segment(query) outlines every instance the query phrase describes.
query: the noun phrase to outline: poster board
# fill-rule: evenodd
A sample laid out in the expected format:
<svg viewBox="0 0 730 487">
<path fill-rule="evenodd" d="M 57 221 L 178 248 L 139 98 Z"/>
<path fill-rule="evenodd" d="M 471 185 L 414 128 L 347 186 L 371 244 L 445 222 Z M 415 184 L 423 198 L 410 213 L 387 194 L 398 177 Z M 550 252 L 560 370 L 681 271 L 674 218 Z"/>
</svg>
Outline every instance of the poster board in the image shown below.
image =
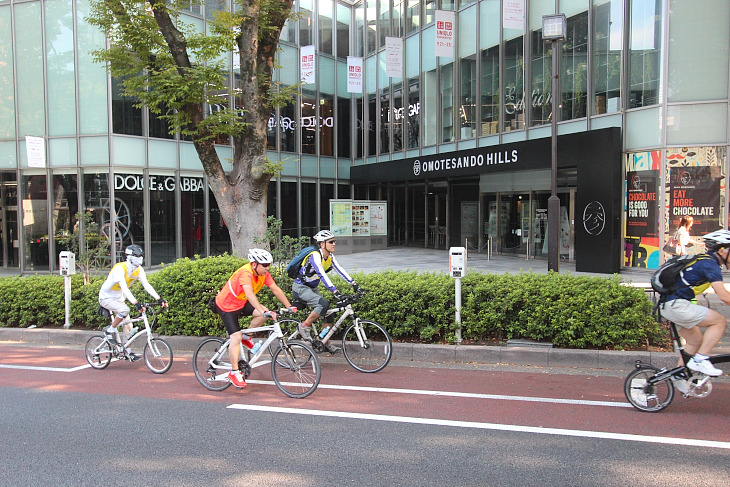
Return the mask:
<svg viewBox="0 0 730 487">
<path fill-rule="evenodd" d="M 330 200 L 330 230 L 337 236 L 352 236 L 352 200 Z"/>
<path fill-rule="evenodd" d="M 387 202 L 370 202 L 370 235 L 387 235 Z"/>
<path fill-rule="evenodd" d="M 387 219 L 388 209 L 386 201 L 331 199 L 330 204 L 330 230 L 337 236 L 382 236 L 387 235 Z"/>
<path fill-rule="evenodd" d="M 352 201 L 352 236 L 370 236 L 370 201 Z"/>
</svg>

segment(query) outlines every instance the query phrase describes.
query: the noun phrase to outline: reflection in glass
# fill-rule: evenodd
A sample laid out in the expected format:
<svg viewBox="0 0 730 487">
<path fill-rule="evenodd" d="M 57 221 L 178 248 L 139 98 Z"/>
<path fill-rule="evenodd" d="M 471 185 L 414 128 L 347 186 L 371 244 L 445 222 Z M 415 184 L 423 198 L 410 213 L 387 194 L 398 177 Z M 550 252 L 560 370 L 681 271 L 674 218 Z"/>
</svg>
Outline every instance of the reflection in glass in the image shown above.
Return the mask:
<svg viewBox="0 0 730 487">
<path fill-rule="evenodd" d="M 213 192 L 209 190 L 209 197 L 210 217 L 209 221 L 210 243 L 210 255 L 220 255 L 226 253 L 232 254 L 232 247 L 228 229 L 222 216 Z"/>
<path fill-rule="evenodd" d="M 610 1 L 594 7 L 594 32 L 593 56 L 594 78 L 595 101 L 593 113 L 597 114 L 617 112 L 621 105 L 620 98 L 621 56 L 623 41 L 623 13 L 622 8 L 623 0 L 611 0 Z"/>
<path fill-rule="evenodd" d="M 149 211 L 151 230 L 150 249 L 147 249 L 145 262 L 149 265 L 156 265 L 174 262 L 176 258 L 175 189 L 176 179 L 173 175 L 157 174 L 159 175 L 149 174 Z"/>
<path fill-rule="evenodd" d="M 662 42 L 662 6 L 664 2 L 660 2 L 653 0 L 632 0 L 630 8 L 629 57 L 629 89 L 628 100 L 629 108 L 635 108 L 659 104 L 659 88 L 661 84 L 662 73 L 661 66 Z"/>
<path fill-rule="evenodd" d="M 25 262 L 24 267 L 28 270 L 49 270 L 49 247 L 47 197 L 47 181 L 45 175 L 23 175 L 22 180 L 22 206 Z"/>
<path fill-rule="evenodd" d="M 78 192 L 77 183 L 78 179 L 76 174 L 55 174 L 53 177 L 53 200 L 52 204 L 53 212 L 52 221 L 54 238 L 56 243 L 56 261 L 58 261 L 58 253 L 69 249 L 68 244 L 68 240 L 74 237 L 74 230 L 78 231 L 76 214 L 78 213 Z"/>
</svg>

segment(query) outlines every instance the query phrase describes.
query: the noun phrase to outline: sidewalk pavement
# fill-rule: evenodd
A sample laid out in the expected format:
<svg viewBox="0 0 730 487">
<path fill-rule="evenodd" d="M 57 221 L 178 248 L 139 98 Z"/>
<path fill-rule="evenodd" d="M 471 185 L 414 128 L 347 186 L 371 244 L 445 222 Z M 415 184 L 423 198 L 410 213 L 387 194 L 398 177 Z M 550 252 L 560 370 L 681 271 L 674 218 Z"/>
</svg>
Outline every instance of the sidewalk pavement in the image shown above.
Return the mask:
<svg viewBox="0 0 730 487">
<path fill-rule="evenodd" d="M 393 362 L 404 365 L 446 364 L 451 365 L 515 365 L 519 366 L 584 368 L 629 371 L 637 359 L 662 367 L 676 366 L 677 354 L 669 352 L 648 352 L 558 349 L 548 344 L 532 343 L 528 341 L 516 340 L 500 346 L 455 345 L 439 345 L 404 343 L 394 343 Z M 338 255 L 337 260 L 349 272 L 373 272 L 386 269 L 440 272 L 448 273 L 448 251 L 442 250 L 407 247 L 393 247 L 385 250 Z M 18 342 L 43 346 L 83 347 L 89 336 L 99 332 L 85 330 L 0 328 L 0 342 Z M 469 252 L 466 272 L 475 271 L 498 274 L 526 272 L 547 273 L 547 260 L 506 256 L 494 256 L 490 258 L 485 254 Z M 201 337 L 170 336 L 165 338 L 171 346 L 175 354 L 191 354 L 201 341 Z M 629 285 L 648 287 L 652 270 L 632 268 L 622 270 L 619 275 Z M 609 277 L 605 274 L 576 272 L 574 263 L 560 262 L 560 273 Z M 713 294 L 708 294 L 711 305 L 726 316 L 730 316 L 730 307 L 725 305 Z M 722 340 L 715 349 L 715 353 L 730 353 L 730 326 Z"/>
</svg>

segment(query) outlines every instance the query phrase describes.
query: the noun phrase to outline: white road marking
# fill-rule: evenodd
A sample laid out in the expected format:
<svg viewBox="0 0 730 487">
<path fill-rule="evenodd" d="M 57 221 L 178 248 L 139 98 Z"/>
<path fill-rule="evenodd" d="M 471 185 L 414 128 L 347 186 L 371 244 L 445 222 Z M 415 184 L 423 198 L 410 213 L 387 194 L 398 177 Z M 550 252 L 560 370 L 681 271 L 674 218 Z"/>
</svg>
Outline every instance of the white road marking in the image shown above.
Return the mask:
<svg viewBox="0 0 730 487">
<path fill-rule="evenodd" d="M 335 385 L 319 384 L 318 388 L 325 389 L 347 390 L 354 391 L 422 395 L 482 399 L 548 403 L 563 404 L 597 406 L 631 408 L 630 404 L 622 402 L 599 401 L 553 398 L 521 396 L 497 395 L 492 394 L 470 393 L 443 391 L 372 387 L 340 385 Z M 253 383 L 271 385 L 276 385 L 271 381 L 249 380 L 247 378 L 247 383 Z"/>
<path fill-rule="evenodd" d="M 0 364 L 0 368 L 14 369 L 29 370 L 41 371 L 56 372 L 75 372 L 92 367 L 88 364 L 71 368 L 46 367 L 38 366 L 16 365 Z"/>
<path fill-rule="evenodd" d="M 429 425 L 528 433 L 604 439 L 688 446 L 695 446 L 724 449 L 730 449 L 730 442 L 640 435 L 564 429 L 558 428 L 548 428 L 525 426 L 437 419 L 345 412 L 290 408 L 263 406 L 243 404 L 233 404 L 227 407 L 232 409 L 278 413 L 341 418 Z"/>
</svg>

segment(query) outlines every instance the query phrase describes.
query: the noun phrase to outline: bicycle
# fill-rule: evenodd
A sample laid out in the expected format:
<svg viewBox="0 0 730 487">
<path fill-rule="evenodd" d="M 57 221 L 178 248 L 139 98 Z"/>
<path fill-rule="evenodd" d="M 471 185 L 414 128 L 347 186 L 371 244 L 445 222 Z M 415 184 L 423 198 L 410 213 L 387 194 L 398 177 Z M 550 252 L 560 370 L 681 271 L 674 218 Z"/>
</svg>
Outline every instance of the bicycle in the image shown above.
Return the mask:
<svg viewBox="0 0 730 487">
<path fill-rule="evenodd" d="M 145 309 L 139 317 L 135 318 L 127 317 L 120 325 L 143 322 L 145 327 L 138 331 L 133 330 L 130 336 L 122 343 L 110 341 L 105 334 L 91 336 L 86 343 L 85 352 L 87 361 L 94 369 L 105 369 L 113 359 L 118 360 L 130 360 L 125 351 L 139 338 L 145 335 L 146 339 L 143 355 L 145 363 L 149 370 L 157 374 L 162 374 L 168 371 L 172 365 L 173 355 L 171 347 L 163 338 L 153 337 L 152 332 L 160 311 L 155 308 L 159 303 L 141 303 Z M 152 313 L 152 324 L 147 318 L 147 309 Z"/>
<path fill-rule="evenodd" d="M 244 330 L 248 334 L 267 332 L 268 336 L 256 353 L 251 357 L 249 349 L 241 344 L 238 366 L 245 380 L 253 369 L 271 363 L 271 374 L 275 384 L 282 393 L 291 398 L 305 398 L 315 391 L 321 379 L 321 369 L 318 358 L 310 346 L 301 342 L 288 340 L 282 332 L 280 322 L 277 321 L 269 325 Z M 223 391 L 231 385 L 228 374 L 232 369 L 231 364 L 227 362 L 230 336 L 225 340 L 219 337 L 211 337 L 203 340 L 193 354 L 193 367 L 195 375 L 200 384 L 212 391 Z M 263 360 L 262 355 L 268 350 L 273 350 L 270 360 Z M 281 309 L 280 313 L 286 313 L 287 309 Z"/>
<path fill-rule="evenodd" d="M 689 387 L 689 391 L 683 395 L 687 397 L 704 398 L 712 392 L 712 377 L 689 369 L 686 364 L 692 356 L 685 351 L 678 332 L 674 322 L 668 321 L 669 326 L 674 346 L 680 353 L 683 365 L 670 369 L 664 368 L 660 369 L 650 364 L 642 363 L 641 359 L 635 361 L 635 369 L 628 374 L 624 383 L 624 392 L 627 399 L 636 409 L 646 412 L 658 412 L 669 406 L 674 397 L 674 385 L 671 377 L 675 377 L 687 380 Z M 708 357 L 711 363 L 716 364 L 730 362 L 730 354 L 720 354 Z"/>
<path fill-rule="evenodd" d="M 385 327 L 375 321 L 360 319 L 357 315 L 352 306 L 364 295 L 364 291 L 361 289 L 353 295 L 342 295 L 333 308 L 327 310 L 325 317 L 341 312 L 343 313 L 324 335 L 320 336 L 315 323 L 311 327 L 312 341 L 312 347 L 318 354 L 327 351 L 325 347 L 348 318 L 352 321 L 342 334 L 342 348 L 346 360 L 352 367 L 361 372 L 370 373 L 378 372 L 387 366 L 392 357 L 392 340 Z M 300 336 L 298 329 L 300 322 L 292 319 L 286 319 L 279 322 L 290 341 Z"/>
</svg>

